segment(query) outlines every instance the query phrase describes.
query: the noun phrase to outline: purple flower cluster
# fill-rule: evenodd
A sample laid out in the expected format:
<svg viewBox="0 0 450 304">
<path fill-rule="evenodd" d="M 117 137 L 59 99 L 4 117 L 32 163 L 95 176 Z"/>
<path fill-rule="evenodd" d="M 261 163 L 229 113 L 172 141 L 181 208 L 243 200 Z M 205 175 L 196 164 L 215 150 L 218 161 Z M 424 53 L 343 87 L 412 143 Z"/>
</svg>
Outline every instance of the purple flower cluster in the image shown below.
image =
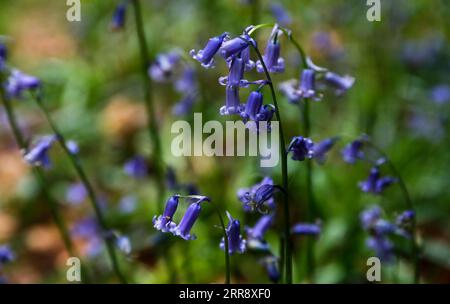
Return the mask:
<svg viewBox="0 0 450 304">
<path fill-rule="evenodd" d="M 397 224 L 394 224 L 382 218 L 382 212 L 381 208 L 377 206 L 374 206 L 361 213 L 360 218 L 361 224 L 365 230 L 369 232 L 370 236 L 366 242 L 367 247 L 375 252 L 376 255 L 383 261 L 388 262 L 392 262 L 394 256 L 394 245 L 389 238 L 390 235 L 395 234 L 403 237 L 410 238 L 411 234 L 404 227 L 405 224 L 409 223 L 414 215 L 412 211 L 406 211 L 397 218 Z"/>
<path fill-rule="evenodd" d="M 176 115 L 184 115 L 190 111 L 198 97 L 198 86 L 196 76 L 196 72 L 194 68 L 184 63 L 180 53 L 178 50 L 173 50 L 166 53 L 157 54 L 155 61 L 149 67 L 148 72 L 151 79 L 156 82 L 163 83 L 172 83 L 175 90 L 182 95 L 180 101 L 175 104 L 172 111 Z"/>
<path fill-rule="evenodd" d="M 315 144 L 311 139 L 300 136 L 295 136 L 292 140 L 287 149 L 288 153 L 292 152 L 292 156 L 291 156 L 293 160 L 302 161 L 306 159 L 315 159 L 319 164 L 323 164 L 325 161 L 327 152 L 329 152 L 339 138 L 335 137 L 326 139 Z"/>
<path fill-rule="evenodd" d="M 237 195 L 238 198 L 243 204 L 244 211 L 248 212 L 256 210 L 263 213 L 267 210 L 274 210 L 275 208 L 274 198 L 273 195 L 276 189 L 274 186 L 273 181 L 270 177 L 264 177 L 262 181 L 256 184 L 249 188 L 242 188 L 238 190 Z"/>
<path fill-rule="evenodd" d="M 368 177 L 365 181 L 361 181 L 359 184 L 360 189 L 364 192 L 368 193 L 377 194 L 381 194 L 387 187 L 396 182 L 397 182 L 397 178 L 391 177 L 392 176 L 387 176 L 381 177 L 380 172 L 378 166 L 373 166 Z"/>
<path fill-rule="evenodd" d="M 190 54 L 194 59 L 198 61 L 206 68 L 210 68 L 214 67 L 214 57 L 217 53 L 224 58 L 228 66 L 229 70 L 228 76 L 219 77 L 219 83 L 225 87 L 225 105 L 221 107 L 219 111 L 221 115 L 240 115 L 244 121 L 266 122 L 270 131 L 270 123 L 275 112 L 274 106 L 269 104 L 263 105 L 263 94 L 260 92 L 267 82 L 262 80 L 251 81 L 244 79 L 244 74 L 256 67 L 258 72 L 263 72 L 263 63 L 259 61 L 255 62 L 250 57 L 250 53 L 252 46 L 256 46 L 256 42 L 247 34 L 248 28 L 239 36 L 231 39 L 227 33 L 211 38 L 204 48 L 205 49 L 199 51 L 191 50 Z M 263 59 L 268 71 L 274 73 L 284 71 L 284 59 L 280 57 L 280 45 L 278 37 L 281 33 L 276 24 L 269 38 Z M 240 98 L 240 88 L 246 88 L 250 85 L 259 85 L 258 89 L 250 93 L 246 103 L 242 104 Z"/>
<path fill-rule="evenodd" d="M 209 201 L 209 198 L 205 196 L 197 196 L 199 195 L 190 196 L 196 201 L 190 204 L 180 222 L 178 225 L 173 221 L 173 217 L 178 207 L 180 195 L 174 195 L 167 200 L 165 209 L 162 215 L 153 217 L 153 221 L 154 227 L 162 232 L 169 232 L 186 240 L 192 240 L 196 239 L 196 236 L 190 232 L 192 228 L 199 216 L 201 211 L 201 203 L 205 201 Z"/>
</svg>

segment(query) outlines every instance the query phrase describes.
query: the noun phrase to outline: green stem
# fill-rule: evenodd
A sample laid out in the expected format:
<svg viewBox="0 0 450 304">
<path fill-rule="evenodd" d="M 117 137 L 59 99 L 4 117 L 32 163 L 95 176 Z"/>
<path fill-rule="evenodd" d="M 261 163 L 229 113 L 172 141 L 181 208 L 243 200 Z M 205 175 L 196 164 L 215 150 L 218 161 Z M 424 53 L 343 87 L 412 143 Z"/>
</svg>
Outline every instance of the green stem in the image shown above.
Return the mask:
<svg viewBox="0 0 450 304">
<path fill-rule="evenodd" d="M 281 162 L 282 184 L 284 191 L 283 199 L 284 205 L 284 221 L 285 219 L 284 227 L 285 249 L 285 263 L 286 279 L 286 283 L 291 284 L 292 282 L 292 259 L 290 233 L 290 215 L 288 197 L 289 197 L 288 184 L 288 178 L 287 157 L 285 140 L 282 126 L 282 122 L 280 112 L 277 101 L 275 91 L 272 80 L 259 49 L 250 42 L 246 40 L 249 45 L 254 49 L 263 67 L 264 73 L 269 85 L 272 97 L 273 102 L 275 107 L 275 112 L 279 125 L 279 132 L 280 144 L 279 148 L 281 156 Z"/>
<path fill-rule="evenodd" d="M 62 216 L 58 209 L 58 204 L 51 196 L 47 189 L 48 183 L 41 167 L 33 167 L 33 173 L 40 186 L 50 210 L 51 215 L 57 227 L 62 240 L 69 256 L 78 256 L 75 252 L 73 244 L 68 229 Z M 13 135 L 19 147 L 22 151 L 26 151 L 27 147 L 27 144 L 19 127 L 13 110 L 8 98 L 7 98 L 2 86 L 0 85 L 0 97 L 4 106 L 7 116 L 8 122 L 13 132 Z M 83 269 L 82 273 L 83 277 L 83 282 L 88 283 L 90 282 L 90 278 L 85 267 Z M 0 83 L 4 83 L 0 78 Z"/>
<path fill-rule="evenodd" d="M 161 142 L 158 131 L 158 128 L 155 110 L 152 93 L 152 82 L 148 75 L 148 68 L 150 64 L 149 52 L 142 17 L 140 1 L 138 0 L 132 0 L 134 11 L 137 38 L 139 43 L 141 60 L 141 70 L 147 116 L 148 124 L 148 129 L 153 148 L 153 161 L 156 171 L 156 179 L 158 195 L 158 208 L 162 211 L 165 189 L 163 164 Z"/>
<path fill-rule="evenodd" d="M 397 177 L 400 188 L 405 202 L 406 208 L 414 212 L 414 216 L 411 223 L 412 236 L 411 241 L 413 250 L 413 254 L 414 274 L 413 281 L 415 284 L 420 283 L 420 261 L 419 257 L 420 253 L 420 248 L 417 240 L 418 236 L 417 229 L 417 214 L 413 205 L 412 200 L 406 185 L 400 173 L 394 164 L 385 152 L 371 141 L 366 141 L 370 146 L 382 156 L 385 160 L 392 173 Z"/>
<path fill-rule="evenodd" d="M 210 201 L 210 202 L 213 206 L 219 218 L 223 234 L 224 242 L 224 250 L 226 273 L 225 280 L 225 284 L 230 284 L 231 280 L 231 272 L 230 261 L 229 246 L 228 237 L 224 220 L 220 210 L 217 205 Z"/>
<path fill-rule="evenodd" d="M 40 94 L 35 94 L 34 98 L 37 104 L 43 113 L 53 132 L 56 136 L 58 141 L 70 160 L 81 181 L 86 189 L 96 216 L 103 233 L 108 233 L 109 230 L 104 219 L 100 206 L 99 201 L 91 184 L 83 168 L 79 159 L 77 156 L 70 152 L 67 146 L 65 137 L 62 134 L 57 127 L 43 103 Z M 108 235 L 104 236 L 104 238 L 107 249 L 112 265 L 113 269 L 121 283 L 128 283 L 120 270 L 115 250 L 114 240 Z"/>
</svg>

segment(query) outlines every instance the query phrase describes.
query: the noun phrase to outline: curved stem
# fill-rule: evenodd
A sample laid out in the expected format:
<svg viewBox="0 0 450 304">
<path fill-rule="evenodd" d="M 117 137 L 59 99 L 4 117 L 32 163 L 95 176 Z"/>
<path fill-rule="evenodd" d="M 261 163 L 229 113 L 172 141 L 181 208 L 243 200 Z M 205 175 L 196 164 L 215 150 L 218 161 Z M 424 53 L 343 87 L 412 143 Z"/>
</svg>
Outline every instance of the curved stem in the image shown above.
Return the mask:
<svg viewBox="0 0 450 304">
<path fill-rule="evenodd" d="M 47 189 L 48 183 L 41 167 L 33 167 L 32 171 L 42 190 L 50 210 L 51 215 L 57 227 L 62 240 L 69 256 L 77 256 L 66 224 L 61 214 L 58 209 L 58 204 L 51 196 Z M 0 76 L 0 97 L 5 109 L 8 122 L 13 132 L 13 135 L 19 148 L 24 152 L 27 148 L 27 144 L 19 127 L 11 105 L 1 85 L 3 82 Z M 83 282 L 88 283 L 90 282 L 90 278 L 84 265 L 82 273 L 83 277 Z"/>
<path fill-rule="evenodd" d="M 230 284 L 231 278 L 230 258 L 228 237 L 224 220 L 220 210 L 216 204 L 211 201 L 210 202 L 213 206 L 219 218 L 223 234 L 224 241 L 225 263 L 226 271 L 225 280 L 225 284 Z"/>
<path fill-rule="evenodd" d="M 400 188 L 405 202 L 406 208 L 414 212 L 414 216 L 411 223 L 412 237 L 411 239 L 413 250 L 414 277 L 413 282 L 416 283 L 420 283 L 420 259 L 419 261 L 420 249 L 417 240 L 417 219 L 416 221 L 417 214 L 413 205 L 412 200 L 406 185 L 400 173 L 394 164 L 385 152 L 371 141 L 368 139 L 367 143 L 384 158 L 392 173 L 397 177 Z"/>
<path fill-rule="evenodd" d="M 284 209 L 284 217 L 285 221 L 284 226 L 285 250 L 285 261 L 286 279 L 286 283 L 291 284 L 292 282 L 292 259 L 290 235 L 290 215 L 288 197 L 288 175 L 287 160 L 286 145 L 282 126 L 282 122 L 280 112 L 277 101 L 275 91 L 272 80 L 259 49 L 254 45 L 245 39 L 241 38 L 244 40 L 254 49 L 262 65 L 271 92 L 272 98 L 275 108 L 275 112 L 279 125 L 279 132 L 280 144 L 279 148 L 281 156 L 282 185 L 285 191 L 285 195 L 283 195 Z"/>
<path fill-rule="evenodd" d="M 87 191 L 97 219 L 102 230 L 102 232 L 108 234 L 109 230 L 104 219 L 100 206 L 99 201 L 91 184 L 80 162 L 79 158 L 71 152 L 67 146 L 66 140 L 57 127 L 43 103 L 40 94 L 33 95 L 33 96 L 37 104 L 43 113 L 53 132 L 56 136 L 58 141 L 66 154 L 70 158 L 71 163 Z M 108 235 L 103 236 L 112 265 L 113 269 L 121 283 L 128 283 L 120 270 L 115 250 L 114 240 Z"/>
</svg>

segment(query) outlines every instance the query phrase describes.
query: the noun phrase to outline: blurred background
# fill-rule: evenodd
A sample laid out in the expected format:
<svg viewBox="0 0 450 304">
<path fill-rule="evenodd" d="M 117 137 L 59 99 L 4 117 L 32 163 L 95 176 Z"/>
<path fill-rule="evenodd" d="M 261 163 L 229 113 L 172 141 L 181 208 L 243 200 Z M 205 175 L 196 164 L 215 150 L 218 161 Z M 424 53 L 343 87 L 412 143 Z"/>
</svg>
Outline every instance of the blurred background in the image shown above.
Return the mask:
<svg viewBox="0 0 450 304">
<path fill-rule="evenodd" d="M 244 212 L 236 194 L 238 189 L 251 186 L 267 175 L 280 184 L 280 168 L 261 169 L 256 157 L 174 157 L 170 151 L 172 122 L 181 119 L 192 121 L 194 112 L 203 112 L 203 120 L 226 121 L 218 113 L 225 100 L 225 91 L 216 78 L 227 74 L 226 65 L 219 60 L 215 69 L 206 70 L 188 56 L 190 49 L 201 49 L 209 38 L 226 32 L 237 35 L 249 24 L 276 22 L 273 4 L 281 5 L 290 17 L 286 25 L 316 64 L 355 77 L 355 85 L 345 95 L 326 94 L 323 101 L 311 104 L 311 138 L 315 141 L 334 136 L 341 137 L 323 165 L 314 165 L 314 192 L 322 213 L 322 234 L 316 240 L 316 270 L 314 281 L 320 283 L 366 283 L 366 259 L 374 254 L 365 244 L 367 233 L 360 225 L 360 212 L 375 204 L 382 206 L 386 219 L 392 219 L 406 208 L 398 185 L 393 185 L 379 197 L 360 192 L 358 182 L 367 178 L 371 166 L 363 161 L 351 166 L 342 160 L 340 149 L 362 134 L 366 134 L 388 154 L 403 176 L 416 208 L 419 234 L 423 252 L 421 263 L 423 282 L 450 283 L 450 189 L 449 116 L 450 112 L 449 5 L 446 1 L 409 0 L 381 1 L 381 22 L 367 22 L 365 1 L 276 1 L 206 0 L 184 1 L 142 0 L 141 4 L 150 57 L 176 49 L 187 56 L 185 62 L 197 71 L 199 91 L 190 110 L 179 113 L 173 109 L 184 95 L 173 89 L 173 82 L 155 83 L 152 90 L 162 142 L 164 163 L 172 168 L 178 183 L 194 187 L 241 221 L 242 226 L 253 226 L 259 215 Z M 8 48 L 8 64 L 42 80 L 46 103 L 56 122 L 66 137 L 79 143 L 80 157 L 101 201 L 109 227 L 130 240 L 131 254 L 118 253 L 120 266 L 130 281 L 142 283 L 199 283 L 222 282 L 224 278 L 223 252 L 219 248 L 221 234 L 213 208 L 205 206 L 193 230 L 198 239 L 190 242 L 156 232 L 151 220 L 158 212 L 157 191 L 152 161 L 147 161 L 148 170 L 138 179 L 126 173 L 123 164 L 139 155 L 147 159 L 153 150 L 147 131 L 138 42 L 132 8 L 128 6 L 123 29 L 112 30 L 111 20 L 119 1 L 81 0 L 81 22 L 67 22 L 65 1 L 2 0 L 0 12 L 0 41 Z M 15 257 L 12 262 L 0 264 L 0 277 L 11 283 L 65 283 L 68 256 L 45 200 L 44 193 L 24 161 L 11 133 L 4 112 L 0 107 L 0 246 L 9 246 Z M 62 149 L 56 145 L 49 151 L 53 166 L 45 172 L 47 182 L 46 189 L 55 200 L 72 234 L 76 249 L 94 282 L 116 282 L 104 248 L 95 233 L 93 211 L 86 195 L 76 189 L 79 180 Z M 52 132 L 34 101 L 26 97 L 12 102 L 21 129 L 28 140 Z M 257 252 L 232 255 L 233 283 L 270 283 Z M 305 222 L 305 164 L 289 160 L 292 222 Z M 280 94 L 279 101 L 287 139 L 301 134 L 301 111 Z M 409 282 L 413 270 L 409 259 L 397 258 L 393 264 L 383 265 L 382 283 Z M 282 55 L 288 64 L 285 73 L 273 75 L 275 83 L 300 76 L 300 58 L 285 37 L 281 37 Z M 303 256 L 305 237 L 294 238 L 295 282 L 305 282 Z M 276 254 L 279 250 L 278 223 L 266 236 Z M 264 28 L 255 36 L 262 48 L 271 31 Z M 250 72 L 247 79 L 261 79 L 257 72 Z M 243 89 L 241 99 L 245 99 L 249 91 Z M 177 192 L 168 188 L 166 197 Z"/>
</svg>

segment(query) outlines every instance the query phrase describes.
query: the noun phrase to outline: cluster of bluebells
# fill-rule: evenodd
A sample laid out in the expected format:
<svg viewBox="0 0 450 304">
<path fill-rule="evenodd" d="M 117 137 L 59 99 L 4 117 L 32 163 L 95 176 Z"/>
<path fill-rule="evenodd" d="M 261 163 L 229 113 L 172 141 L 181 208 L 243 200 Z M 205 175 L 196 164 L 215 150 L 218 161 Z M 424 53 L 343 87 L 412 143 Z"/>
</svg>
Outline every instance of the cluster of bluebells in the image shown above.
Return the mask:
<svg viewBox="0 0 450 304">
<path fill-rule="evenodd" d="M 165 208 L 163 214 L 158 216 L 153 216 L 153 224 L 156 229 L 160 231 L 165 233 L 169 232 L 186 240 L 192 240 L 197 239 L 195 235 L 191 233 L 191 229 L 197 220 L 200 214 L 201 210 L 201 203 L 209 200 L 209 198 L 205 196 L 197 196 L 199 195 L 189 196 L 196 201 L 190 203 L 190 204 L 178 225 L 173 221 L 173 217 L 178 208 L 179 200 L 181 195 L 173 195 L 167 200 Z"/>
<path fill-rule="evenodd" d="M 215 61 L 214 57 L 218 53 L 226 62 L 229 69 L 228 75 L 219 78 L 219 83 L 225 87 L 225 105 L 221 107 L 219 111 L 221 115 L 240 115 L 244 121 L 266 122 L 270 131 L 270 123 L 275 112 L 274 106 L 270 104 L 263 104 L 263 98 L 262 89 L 267 82 L 263 80 L 249 81 L 244 78 L 246 72 L 250 71 L 255 68 L 260 73 L 264 72 L 264 67 L 271 73 L 282 73 L 285 68 L 284 60 L 280 55 L 280 48 L 279 37 L 282 32 L 276 24 L 268 40 L 264 55 L 262 56 L 263 62 L 259 60 L 256 62 L 250 58 L 251 49 L 256 46 L 256 42 L 247 34 L 251 27 L 246 28 L 241 36 L 231 38 L 227 33 L 211 38 L 203 49 L 198 51 L 192 50 L 190 53 L 193 58 L 201 63 L 203 67 L 208 68 L 214 67 Z M 249 87 L 251 85 L 256 85 L 259 87 L 250 93 L 246 103 L 241 103 L 240 94 L 240 89 Z"/>
<path fill-rule="evenodd" d="M 381 194 L 387 187 L 396 182 L 397 182 L 397 178 L 389 176 L 381 176 L 379 167 L 380 166 L 376 165 L 371 168 L 368 178 L 364 181 L 361 181 L 358 185 L 363 192 L 374 194 Z"/>
<path fill-rule="evenodd" d="M 409 239 L 411 238 L 411 226 L 415 215 L 413 211 L 409 210 L 405 211 L 396 217 L 395 224 L 382 218 L 382 210 L 379 206 L 374 206 L 362 212 L 360 216 L 361 225 L 370 235 L 366 242 L 367 247 L 375 252 L 376 256 L 385 262 L 391 262 L 395 256 L 394 245 L 389 236 L 394 234 Z"/>
<path fill-rule="evenodd" d="M 308 57 L 307 62 L 308 67 L 303 70 L 300 76 L 300 81 L 294 79 L 286 80 L 279 85 L 280 92 L 292 103 L 297 103 L 302 100 L 307 99 L 317 101 L 321 101 L 323 97 L 322 92 L 323 88 L 332 88 L 336 95 L 341 95 L 348 91 L 353 86 L 355 79 L 348 75 L 341 76 L 324 68 L 316 66 Z"/>
<path fill-rule="evenodd" d="M 152 80 L 159 83 L 172 83 L 175 90 L 182 95 L 181 100 L 175 104 L 172 110 L 174 115 L 183 115 L 190 112 L 194 104 L 198 98 L 198 87 L 195 69 L 191 66 L 182 61 L 181 53 L 177 50 L 173 50 L 166 53 L 162 53 L 157 55 L 154 61 L 150 66 L 148 70 L 149 75 Z"/>
<path fill-rule="evenodd" d="M 311 139 L 300 136 L 295 136 L 292 140 L 287 149 L 287 152 L 292 154 L 291 155 L 292 160 L 300 161 L 304 161 L 306 159 L 315 159 L 319 164 L 323 164 L 325 162 L 327 154 L 332 148 L 335 144 L 339 137 L 334 137 L 325 139 L 315 144 Z"/>
<path fill-rule="evenodd" d="M 244 211 L 249 212 L 256 210 L 264 214 L 266 210 L 275 210 L 275 204 L 273 195 L 276 189 L 273 182 L 272 178 L 265 176 L 261 182 L 256 184 L 249 188 L 242 188 L 238 190 L 237 195 L 238 199 L 242 202 Z"/>
</svg>

